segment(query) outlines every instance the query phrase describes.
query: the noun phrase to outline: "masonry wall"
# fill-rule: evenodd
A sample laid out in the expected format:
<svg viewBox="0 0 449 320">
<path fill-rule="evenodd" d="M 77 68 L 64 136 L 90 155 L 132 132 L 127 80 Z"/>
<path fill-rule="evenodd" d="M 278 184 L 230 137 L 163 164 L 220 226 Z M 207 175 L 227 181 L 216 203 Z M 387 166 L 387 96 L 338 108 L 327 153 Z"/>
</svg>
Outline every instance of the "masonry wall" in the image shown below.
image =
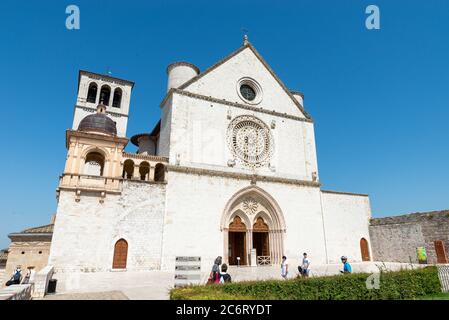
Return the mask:
<svg viewBox="0 0 449 320">
<path fill-rule="evenodd" d="M 244 179 L 234 179 L 216 176 L 189 174 L 169 171 L 168 175 L 167 196 L 167 208 L 164 231 L 163 263 L 162 267 L 166 270 L 174 270 L 175 256 L 202 256 L 203 270 L 209 269 L 217 256 L 225 256 L 224 252 L 225 242 L 224 233 L 220 228 L 220 223 L 227 203 L 238 191 L 251 186 L 251 181 Z M 288 256 L 293 265 L 297 265 L 300 253 L 307 250 L 316 263 L 326 263 L 324 240 L 319 188 L 272 182 L 257 182 L 256 186 L 268 193 L 278 204 L 282 211 L 287 229 L 284 235 L 284 254 Z"/>
<path fill-rule="evenodd" d="M 159 269 L 160 263 L 163 219 L 165 207 L 165 184 L 153 184 L 138 182 L 124 181 L 122 194 L 118 195 L 107 194 L 103 204 L 99 202 L 99 197 L 94 195 L 82 194 L 80 202 L 76 202 L 74 192 L 61 191 L 59 199 L 49 263 L 54 266 L 56 273 L 75 271 L 93 272 L 98 271 L 107 271 L 112 269 L 113 254 L 115 242 L 122 238 L 128 242 L 127 270 L 142 270 Z"/>
<path fill-rule="evenodd" d="M 357 262 L 362 261 L 360 241 L 364 237 L 371 244 L 368 226 L 371 216 L 371 212 L 369 200 L 367 196 L 356 195 L 328 192 L 322 191 L 322 201 L 324 216 L 324 222 L 327 250 L 329 263 L 339 263 L 341 255 L 347 256 L 350 261 Z"/>
<path fill-rule="evenodd" d="M 161 130 L 161 140 L 170 145 L 160 149 L 160 154 L 169 157 L 171 164 L 175 164 L 178 158 L 180 165 L 225 170 L 235 172 L 243 172 L 311 181 L 313 172 L 318 172 L 313 128 L 313 123 L 286 118 L 265 113 L 254 112 L 239 108 L 174 93 L 171 105 L 167 105 L 163 115 Z M 266 166 L 252 170 L 237 162 L 234 167 L 228 167 L 228 161 L 234 158 L 228 146 L 228 126 L 234 118 L 243 115 L 255 116 L 264 122 L 270 129 L 274 142 L 274 153 L 270 162 L 271 168 Z M 276 127 L 271 128 L 273 120 Z M 171 124 L 171 130 L 167 129 Z"/>
<path fill-rule="evenodd" d="M 434 241 L 440 240 L 444 242 L 447 255 L 449 252 L 449 211 L 441 211 L 439 212 L 421 213 L 392 217 L 372 219 L 369 227 L 372 241 L 372 246 L 374 258 L 378 261 L 407 262 L 418 263 L 416 248 L 422 246 L 426 247 L 428 259 L 428 263 L 437 263 Z"/>
<path fill-rule="evenodd" d="M 11 277 L 16 267 L 20 265 L 22 270 L 22 276 L 25 276 L 27 268 L 30 266 L 34 266 L 37 273 L 47 265 L 50 249 L 50 241 L 28 241 L 18 242 L 20 241 L 15 241 L 10 244 L 8 258 L 5 270 L 6 277 Z"/>
</svg>

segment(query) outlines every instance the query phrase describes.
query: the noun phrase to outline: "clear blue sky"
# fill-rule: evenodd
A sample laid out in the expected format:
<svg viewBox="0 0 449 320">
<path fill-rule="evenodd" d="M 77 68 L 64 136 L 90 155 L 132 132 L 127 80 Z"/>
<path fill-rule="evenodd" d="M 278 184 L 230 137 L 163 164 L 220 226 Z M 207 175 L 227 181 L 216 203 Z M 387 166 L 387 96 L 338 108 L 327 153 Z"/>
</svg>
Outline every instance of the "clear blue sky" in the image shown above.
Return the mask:
<svg viewBox="0 0 449 320">
<path fill-rule="evenodd" d="M 0 2 L 0 91 L 2 111 L 0 133 L 2 137 L 0 193 L 1 199 L 0 248 L 8 245 L 7 233 L 47 223 L 56 208 L 55 191 L 66 157 L 65 130 L 71 126 L 77 87 L 78 69 L 85 69 L 104 74 L 110 67 L 114 76 L 136 81 L 127 135 L 152 129 L 159 116 L 159 104 L 166 90 L 165 68 L 170 62 L 182 60 L 192 62 L 203 70 L 240 46 L 243 26 L 248 29 L 250 40 L 288 87 L 304 92 L 306 110 L 314 117 L 320 175 L 324 189 L 369 193 L 374 217 L 405 213 L 449 208 L 449 2 L 445 0 L 413 1 L 354 0 L 340 1 L 151 1 L 4 1 Z M 79 5 L 81 12 L 81 30 L 71 32 L 65 28 L 65 7 L 71 3 Z M 381 31 L 368 31 L 365 27 L 365 7 L 370 4 L 379 5 L 381 12 Z"/>
</svg>

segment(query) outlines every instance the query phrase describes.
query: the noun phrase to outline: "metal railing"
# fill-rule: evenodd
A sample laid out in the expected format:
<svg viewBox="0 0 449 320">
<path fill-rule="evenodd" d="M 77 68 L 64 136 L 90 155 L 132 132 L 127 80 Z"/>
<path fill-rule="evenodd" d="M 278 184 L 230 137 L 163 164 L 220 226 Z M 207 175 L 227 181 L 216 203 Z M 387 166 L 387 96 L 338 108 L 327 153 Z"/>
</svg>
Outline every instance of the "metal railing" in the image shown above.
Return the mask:
<svg viewBox="0 0 449 320">
<path fill-rule="evenodd" d="M 257 265 L 271 265 L 271 257 L 269 256 L 257 256 Z"/>
</svg>

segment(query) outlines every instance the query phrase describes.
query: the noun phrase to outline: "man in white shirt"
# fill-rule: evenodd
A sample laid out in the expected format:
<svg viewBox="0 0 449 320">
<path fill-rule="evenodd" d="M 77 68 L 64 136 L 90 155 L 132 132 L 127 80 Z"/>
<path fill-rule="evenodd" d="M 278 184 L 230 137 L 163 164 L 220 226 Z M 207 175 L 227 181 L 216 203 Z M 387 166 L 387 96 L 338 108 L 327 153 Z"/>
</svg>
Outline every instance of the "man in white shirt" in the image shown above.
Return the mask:
<svg viewBox="0 0 449 320">
<path fill-rule="evenodd" d="M 299 270 L 302 276 L 302 277 L 306 278 L 309 276 L 310 268 L 310 260 L 307 255 L 307 253 L 303 253 L 303 257 L 301 266 L 299 269 L 301 270 Z"/>
</svg>

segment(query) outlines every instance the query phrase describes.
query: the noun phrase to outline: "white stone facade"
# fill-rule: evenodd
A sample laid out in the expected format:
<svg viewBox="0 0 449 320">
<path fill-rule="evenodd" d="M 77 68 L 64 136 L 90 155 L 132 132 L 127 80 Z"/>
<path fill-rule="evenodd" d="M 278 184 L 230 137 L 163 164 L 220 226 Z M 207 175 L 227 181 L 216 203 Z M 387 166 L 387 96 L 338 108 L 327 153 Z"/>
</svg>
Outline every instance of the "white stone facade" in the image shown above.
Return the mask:
<svg viewBox="0 0 449 320">
<path fill-rule="evenodd" d="M 188 82 L 181 84 L 179 74 L 170 74 L 168 95 L 161 104 L 161 118 L 160 129 L 157 133 L 155 156 L 167 159 L 164 183 L 140 182 L 118 178 L 119 184 L 100 201 L 97 194 L 84 191 L 78 198 L 75 190 L 60 190 L 58 208 L 49 264 L 54 266 L 56 274 L 71 271 L 83 272 L 108 271 L 113 269 L 114 244 L 121 238 L 128 242 L 126 270 L 174 270 L 175 256 L 202 256 L 202 271 L 209 269 L 215 257 L 223 255 L 225 262 L 231 262 L 237 254 L 243 255 L 241 262 L 250 265 L 250 251 L 254 245 L 274 265 L 279 263 L 282 255 L 296 259 L 305 251 L 316 264 L 336 263 L 343 254 L 355 262 L 362 261 L 360 242 L 363 237 L 370 245 L 368 227 L 371 214 L 368 196 L 322 191 L 319 179 L 313 121 L 303 108 L 303 97 L 289 91 L 250 44 L 246 44 L 238 50 L 214 66 L 197 75 L 194 65 L 179 63 L 178 69 L 189 68 L 189 74 L 181 74 Z M 239 117 L 262 124 L 264 135 L 248 127 L 234 137 L 230 123 Z M 231 143 L 243 145 L 244 152 L 259 156 L 264 148 L 270 148 L 264 163 L 255 163 L 236 155 Z M 242 83 L 253 87 L 255 96 L 247 95 L 241 88 Z M 126 131 L 126 126 L 117 121 L 118 126 Z M 123 166 L 123 158 L 114 160 Z"/>
</svg>

